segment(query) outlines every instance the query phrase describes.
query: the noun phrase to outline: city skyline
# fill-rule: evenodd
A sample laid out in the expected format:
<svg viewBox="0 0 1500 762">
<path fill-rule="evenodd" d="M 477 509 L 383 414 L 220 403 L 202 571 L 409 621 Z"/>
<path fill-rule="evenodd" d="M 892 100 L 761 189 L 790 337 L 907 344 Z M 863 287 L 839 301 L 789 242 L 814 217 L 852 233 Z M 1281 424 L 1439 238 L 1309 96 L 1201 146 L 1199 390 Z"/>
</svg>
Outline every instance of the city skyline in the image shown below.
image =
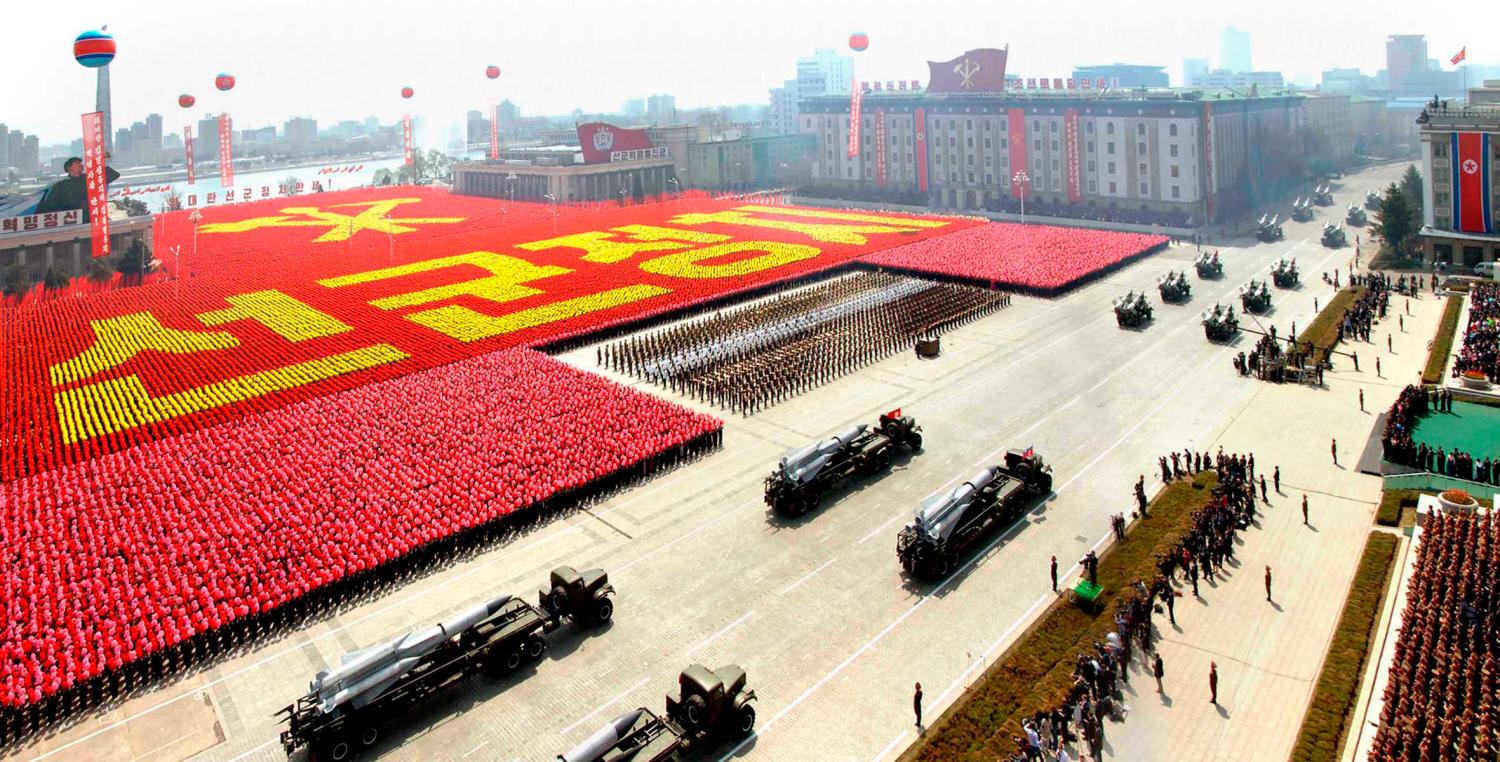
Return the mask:
<svg viewBox="0 0 1500 762">
<path fill-rule="evenodd" d="M 171 133 L 205 113 L 229 111 L 239 124 L 276 124 L 298 114 L 329 123 L 365 114 L 390 122 L 408 110 L 434 124 L 460 125 L 473 104 L 508 98 L 532 115 L 615 112 L 623 101 L 655 93 L 673 94 L 680 109 L 765 101 L 767 92 L 795 74 L 795 60 L 820 48 L 847 52 L 846 37 L 856 30 L 870 34 L 870 50 L 855 56 L 860 79 L 925 79 L 925 64 L 972 48 L 1011 45 L 1011 70 L 1022 75 L 1067 76 L 1074 66 L 1120 62 L 1175 67 L 1185 58 L 1216 58 L 1221 29 L 1232 25 L 1250 34 L 1256 69 L 1283 72 L 1289 81 L 1313 83 L 1323 69 L 1354 67 L 1372 74 L 1384 66 L 1385 40 L 1392 33 L 1426 34 L 1432 55 L 1443 61 L 1466 44 L 1465 30 L 1500 22 L 1500 8 L 1479 8 L 1464 29 L 1435 27 L 1420 7 L 1394 7 L 1376 16 L 1274 0 L 1238 17 L 1178 0 L 1156 0 L 1138 13 L 1080 24 L 1073 12 L 1065 24 L 1057 12 L 1003 11 L 987 4 L 950 0 L 928 4 L 915 24 L 910 4 L 834 2 L 808 7 L 773 1 L 748 14 L 682 2 L 663 2 L 659 12 L 600 19 L 596 6 L 579 1 L 554 4 L 528 24 L 524 6 L 511 9 L 465 0 L 441 4 L 434 15 L 465 23 L 414 25 L 395 2 L 364 3 L 355 17 L 344 7 L 272 2 L 217 11 L 214 22 L 190 15 L 120 17 L 119 8 L 89 0 L 60 9 L 22 9 L 12 14 L 12 60 L 28 62 L 27 76 L 5 75 L 6 103 L 0 119 L 55 144 L 76 138 L 78 115 L 93 107 L 93 74 L 70 59 L 69 44 L 75 34 L 108 22 L 119 43 L 119 55 L 111 66 L 115 119 L 128 123 L 161 112 Z M 212 79 L 219 70 L 236 74 L 238 85 L 230 94 L 215 92 Z M 197 96 L 197 106 L 184 112 L 174 106 L 183 91 Z M 567 29 L 568 47 L 545 29 L 560 24 Z M 485 79 L 483 66 L 501 65 L 501 79 Z M 1468 46 L 1472 63 L 1489 62 L 1483 50 Z M 1160 46 L 1163 34 L 1182 42 L 1168 53 Z M 409 84 L 416 98 L 404 102 L 397 93 Z"/>
</svg>

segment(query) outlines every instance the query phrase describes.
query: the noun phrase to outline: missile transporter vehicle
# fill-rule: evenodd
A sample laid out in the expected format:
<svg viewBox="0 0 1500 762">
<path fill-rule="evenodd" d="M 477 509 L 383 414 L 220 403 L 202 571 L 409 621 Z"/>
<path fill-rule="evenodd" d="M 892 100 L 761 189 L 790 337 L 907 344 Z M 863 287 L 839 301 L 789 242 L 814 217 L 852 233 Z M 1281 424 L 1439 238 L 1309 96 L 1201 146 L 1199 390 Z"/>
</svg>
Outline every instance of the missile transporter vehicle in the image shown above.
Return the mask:
<svg viewBox="0 0 1500 762">
<path fill-rule="evenodd" d="M 1200 278 L 1217 278 L 1222 277 L 1224 269 L 1217 250 L 1211 254 L 1207 252 L 1201 253 L 1195 261 L 1195 268 Z"/>
<path fill-rule="evenodd" d="M 1380 195 L 1375 191 L 1368 191 L 1365 196 L 1364 203 L 1364 208 L 1371 211 L 1378 211 L 1382 205 L 1382 200 Z"/>
<path fill-rule="evenodd" d="M 1220 342 L 1229 340 L 1238 330 L 1238 322 L 1232 307 L 1216 304 L 1211 308 L 1203 313 L 1203 324 L 1206 336 L 1211 341 Z"/>
<path fill-rule="evenodd" d="M 1348 207 L 1346 214 L 1346 223 L 1350 225 L 1361 226 L 1367 224 L 1368 218 L 1365 209 L 1353 204 Z"/>
<path fill-rule="evenodd" d="M 1283 288 L 1291 288 L 1299 282 L 1299 276 L 1295 259 L 1281 258 L 1272 267 L 1272 278 L 1276 286 Z"/>
<path fill-rule="evenodd" d="M 1118 325 L 1122 327 L 1136 327 L 1152 319 L 1153 313 L 1152 308 L 1144 292 L 1129 291 L 1124 297 L 1116 298 L 1113 303 Z"/>
<path fill-rule="evenodd" d="M 543 635 L 557 629 L 565 617 L 580 626 L 604 624 L 612 617 L 614 589 L 601 569 L 590 569 L 580 573 L 569 567 L 559 567 L 551 572 L 551 587 L 543 588 L 538 607 L 508 594 L 470 608 L 438 624 L 345 655 L 340 666 L 319 672 L 310 683 L 308 693 L 280 711 L 286 725 L 279 737 L 287 755 L 308 747 L 312 759 L 342 762 L 375 745 L 386 722 L 442 688 L 474 672 L 505 673 L 542 658 L 548 644 Z"/>
<path fill-rule="evenodd" d="M 737 665 L 728 665 L 712 671 L 699 664 L 692 664 L 679 676 L 679 696 L 667 695 L 665 716 L 659 716 L 643 706 L 615 718 L 579 745 L 558 757 L 559 762 L 662 762 L 681 759 L 705 742 L 749 736 L 755 725 L 754 691 L 746 687 L 746 672 Z"/>
<path fill-rule="evenodd" d="M 1298 198 L 1293 202 L 1292 218 L 1296 221 L 1303 222 L 1313 220 L 1314 213 L 1310 199 L 1302 198 Z"/>
<path fill-rule="evenodd" d="M 1162 300 L 1167 303 L 1180 303 L 1188 301 L 1191 297 L 1191 286 L 1184 273 L 1180 271 L 1175 273 L 1170 272 L 1158 279 L 1158 287 Z"/>
<path fill-rule="evenodd" d="M 1334 223 L 1330 222 L 1324 225 L 1321 238 L 1322 245 L 1329 248 L 1338 248 L 1344 246 L 1347 242 L 1347 237 L 1343 228 Z"/>
<path fill-rule="evenodd" d="M 943 578 L 955 568 L 960 553 L 992 527 L 1012 522 L 1022 516 L 1034 499 L 1050 494 L 1052 487 L 1052 471 L 1033 450 L 1008 450 L 1003 465 L 986 468 L 953 489 L 937 493 L 924 499 L 913 520 L 898 534 L 897 549 L 898 559 L 907 574 L 919 579 L 934 580 Z"/>
<path fill-rule="evenodd" d="M 835 435 L 784 453 L 775 470 L 765 478 L 765 501 L 777 514 L 788 517 L 800 516 L 817 507 L 823 494 L 844 479 L 856 473 L 870 477 L 888 468 L 895 450 L 902 446 L 915 453 L 922 445 L 921 427 L 898 409 L 882 415 L 873 431 L 867 424 L 854 425 Z"/>
<path fill-rule="evenodd" d="M 1245 311 L 1257 314 L 1263 314 L 1270 309 L 1272 300 L 1271 293 L 1266 282 L 1253 280 L 1240 289 L 1242 307 Z"/>
<path fill-rule="evenodd" d="M 1257 223 L 1256 237 L 1263 242 L 1272 242 L 1284 238 L 1284 233 L 1281 226 L 1279 215 L 1272 215 L 1268 214 L 1262 216 Z"/>
<path fill-rule="evenodd" d="M 1316 187 L 1313 192 L 1313 202 L 1319 206 L 1331 206 L 1334 202 L 1331 190 L 1331 186 L 1325 183 Z"/>
</svg>

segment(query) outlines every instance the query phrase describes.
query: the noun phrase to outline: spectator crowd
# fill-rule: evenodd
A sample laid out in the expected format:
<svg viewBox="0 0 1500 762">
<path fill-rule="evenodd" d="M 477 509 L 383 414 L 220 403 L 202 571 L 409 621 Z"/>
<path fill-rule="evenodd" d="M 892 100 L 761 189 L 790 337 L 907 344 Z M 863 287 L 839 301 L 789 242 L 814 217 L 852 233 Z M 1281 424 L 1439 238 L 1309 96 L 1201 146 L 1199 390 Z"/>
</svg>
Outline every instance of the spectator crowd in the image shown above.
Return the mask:
<svg viewBox="0 0 1500 762">
<path fill-rule="evenodd" d="M 1430 412 L 1452 412 L 1453 394 L 1445 389 L 1408 385 L 1400 394 L 1388 412 L 1382 436 L 1383 456 L 1386 461 L 1441 475 L 1500 486 L 1500 457 L 1489 455 L 1478 457 L 1462 450 L 1433 447 L 1414 439 L 1413 430 L 1418 420 Z"/>
<path fill-rule="evenodd" d="M 1477 371 L 1492 383 L 1500 383 L 1500 284 L 1475 284 L 1469 292 L 1469 320 L 1463 335 L 1462 344 L 1453 365 L 1453 375 L 1457 376 L 1469 371 Z"/>
</svg>

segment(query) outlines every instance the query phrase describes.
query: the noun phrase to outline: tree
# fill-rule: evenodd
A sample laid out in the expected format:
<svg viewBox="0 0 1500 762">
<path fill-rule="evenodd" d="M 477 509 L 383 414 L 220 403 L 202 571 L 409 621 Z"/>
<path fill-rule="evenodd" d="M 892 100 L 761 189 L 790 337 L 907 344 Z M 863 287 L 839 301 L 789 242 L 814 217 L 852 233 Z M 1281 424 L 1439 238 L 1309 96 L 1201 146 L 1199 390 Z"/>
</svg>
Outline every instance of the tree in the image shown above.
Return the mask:
<svg viewBox="0 0 1500 762">
<path fill-rule="evenodd" d="M 1423 178 L 1419 169 L 1414 165 L 1410 165 L 1400 180 L 1400 188 L 1408 203 L 1409 213 L 1411 220 L 1410 226 L 1413 231 L 1421 230 L 1423 215 Z"/>
<path fill-rule="evenodd" d="M 28 269 L 20 264 L 13 264 L 0 273 L 0 289 L 6 296 L 17 296 L 29 290 L 34 282 Z"/>
<path fill-rule="evenodd" d="M 91 259 L 87 268 L 87 277 L 92 281 L 99 283 L 107 282 L 113 277 L 114 271 L 110 266 L 107 259 Z"/>
<path fill-rule="evenodd" d="M 116 266 L 119 272 L 128 276 L 140 276 L 150 271 L 152 257 L 150 249 L 146 246 L 141 238 L 135 237 L 128 248 L 121 256 Z"/>
<path fill-rule="evenodd" d="M 285 195 L 290 196 L 297 195 L 297 185 L 301 182 L 294 173 L 284 178 L 279 184 L 285 188 Z"/>
<path fill-rule="evenodd" d="M 59 290 L 67 286 L 69 282 L 68 278 L 60 272 L 49 266 L 44 273 L 43 284 L 45 289 L 51 291 Z"/>
<path fill-rule="evenodd" d="M 411 164 L 402 166 L 398 172 L 399 182 L 411 184 L 430 184 L 436 182 L 449 182 L 451 178 L 452 158 L 435 149 L 424 152 L 418 149 L 413 151 L 413 160 Z"/>
<path fill-rule="evenodd" d="M 1375 221 L 1370 229 L 1384 240 L 1389 251 L 1397 257 L 1405 257 L 1405 246 L 1414 230 L 1412 223 L 1411 206 L 1405 194 L 1398 185 L 1392 183 L 1385 192 L 1380 210 L 1375 213 Z"/>
<path fill-rule="evenodd" d="M 116 206 L 126 212 L 127 216 L 132 217 L 138 217 L 150 215 L 149 207 L 142 201 L 138 199 L 128 198 L 122 198 L 114 202 Z"/>
</svg>

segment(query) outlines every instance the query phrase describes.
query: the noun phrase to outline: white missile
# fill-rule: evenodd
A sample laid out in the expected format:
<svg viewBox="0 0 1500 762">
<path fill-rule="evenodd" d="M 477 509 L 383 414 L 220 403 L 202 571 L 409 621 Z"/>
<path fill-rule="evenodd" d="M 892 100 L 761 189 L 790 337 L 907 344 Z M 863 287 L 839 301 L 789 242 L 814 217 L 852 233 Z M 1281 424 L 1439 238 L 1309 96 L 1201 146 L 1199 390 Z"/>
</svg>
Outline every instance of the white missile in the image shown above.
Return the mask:
<svg viewBox="0 0 1500 762">
<path fill-rule="evenodd" d="M 645 712 L 641 709 L 636 709 L 619 716 L 601 728 L 585 740 L 566 753 L 557 758 L 562 762 L 593 762 L 601 758 L 631 731 Z"/>
<path fill-rule="evenodd" d="M 850 427 L 836 435 L 787 452 L 780 460 L 780 467 L 784 477 L 793 482 L 802 483 L 814 478 L 834 455 L 867 430 L 868 424 L 861 423 Z"/>
<path fill-rule="evenodd" d="M 958 526 L 966 508 L 980 490 L 994 480 L 998 469 L 991 467 L 978 472 L 969 480 L 944 493 L 938 493 L 925 498 L 917 512 L 912 525 L 933 540 L 938 541 L 947 539 Z"/>
</svg>

